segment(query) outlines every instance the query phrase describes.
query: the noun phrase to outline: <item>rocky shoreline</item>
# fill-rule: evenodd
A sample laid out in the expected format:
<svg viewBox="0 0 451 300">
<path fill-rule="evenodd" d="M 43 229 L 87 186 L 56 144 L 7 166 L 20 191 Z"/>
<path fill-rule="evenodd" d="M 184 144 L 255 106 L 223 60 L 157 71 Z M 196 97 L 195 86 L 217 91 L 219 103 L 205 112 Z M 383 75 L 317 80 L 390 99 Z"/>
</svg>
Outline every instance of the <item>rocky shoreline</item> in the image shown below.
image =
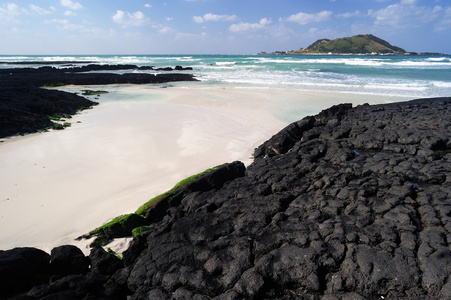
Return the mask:
<svg viewBox="0 0 451 300">
<path fill-rule="evenodd" d="M 0 294 L 5 298 L 20 295 L 20 299 L 428 299 L 451 299 L 451 252 L 449 246 L 451 234 L 451 98 L 435 98 L 380 105 L 362 105 L 353 108 L 350 104 L 338 105 L 289 125 L 255 150 L 255 161 L 246 168 L 241 162 L 234 162 L 220 167 L 178 188 L 173 196 L 162 197 L 145 211 L 146 224 L 120 259 L 99 247 L 93 248 L 88 258 L 74 246 L 58 246 L 49 254 L 33 248 L 18 248 L 0 252 Z"/>
<path fill-rule="evenodd" d="M 20 134 L 32 133 L 52 127 L 53 123 L 48 116 L 73 115 L 78 111 L 94 106 L 98 102 L 91 101 L 81 96 L 70 93 L 49 89 L 41 87 L 54 87 L 68 85 L 132 84 L 159 83 L 179 81 L 191 81 L 196 80 L 191 74 L 179 73 L 168 73 L 172 71 L 191 70 L 180 66 L 155 69 L 151 66 L 145 67 L 140 67 L 133 65 L 95 65 L 79 66 L 74 62 L 53 62 L 65 68 L 57 68 L 50 66 L 35 68 L 20 68 L 0 69 L 0 138 Z M 134 70 L 148 71 L 152 70 L 169 72 L 159 74 L 137 73 L 130 73 Z M 118 71 L 124 72 L 122 74 L 113 73 Z"/>
</svg>

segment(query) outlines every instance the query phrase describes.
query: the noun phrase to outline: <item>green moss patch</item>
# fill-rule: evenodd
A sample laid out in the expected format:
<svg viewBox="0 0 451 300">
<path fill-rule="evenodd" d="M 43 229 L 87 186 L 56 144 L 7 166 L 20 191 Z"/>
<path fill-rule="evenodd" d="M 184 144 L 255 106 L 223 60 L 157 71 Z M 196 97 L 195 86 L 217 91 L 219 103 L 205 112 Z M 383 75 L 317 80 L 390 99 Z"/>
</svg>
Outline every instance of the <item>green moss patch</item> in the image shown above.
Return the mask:
<svg viewBox="0 0 451 300">
<path fill-rule="evenodd" d="M 62 113 L 63 114 L 55 114 L 51 116 L 48 116 L 49 120 L 54 121 L 61 121 L 63 119 L 68 119 L 72 117 L 71 115 Z"/>
<path fill-rule="evenodd" d="M 133 237 L 140 236 L 142 235 L 142 231 L 144 228 L 148 228 L 148 226 L 142 226 L 140 227 L 134 228 L 132 231 L 132 235 Z"/>
<path fill-rule="evenodd" d="M 178 188 L 186 184 L 203 175 L 213 171 L 227 164 L 223 164 L 212 168 L 210 168 L 204 171 L 186 178 L 182 180 L 175 184 L 173 188 L 172 188 L 168 191 L 155 197 L 151 199 L 145 203 L 135 211 L 135 215 L 136 214 L 143 216 L 146 210 L 151 207 L 152 204 L 156 201 L 172 193 Z"/>
<path fill-rule="evenodd" d="M 151 206 L 152 203 L 156 201 L 169 194 L 170 192 L 168 191 L 153 198 L 148 201 L 140 207 L 137 209 L 135 213 L 142 216 L 146 210 L 147 209 Z"/>
<path fill-rule="evenodd" d="M 172 199 L 184 197 L 186 192 L 182 187 L 203 175 L 213 171 L 225 165 L 224 164 L 204 171 L 186 178 L 180 181 L 170 190 L 151 199 L 143 205 L 134 213 L 124 215 L 120 216 L 101 226 L 93 230 L 80 238 L 85 238 L 98 237 L 91 243 L 91 247 L 98 246 L 106 246 L 112 239 L 130 236 L 138 236 L 142 234 L 142 229 L 147 227 L 148 223 L 145 218 L 146 211 L 151 208 L 153 204 L 164 197 L 168 197 L 168 202 L 170 203 Z"/>
<path fill-rule="evenodd" d="M 55 130 L 63 130 L 64 128 L 64 126 L 63 125 L 59 123 L 53 122 L 52 129 Z"/>
<path fill-rule="evenodd" d="M 99 246 L 102 247 L 106 245 L 111 242 L 111 239 L 105 236 L 99 236 L 92 241 L 90 245 L 91 248 Z M 89 236 L 84 236 L 84 238 L 89 238 Z"/>
<path fill-rule="evenodd" d="M 104 94 L 108 93 L 107 91 L 99 90 L 82 90 L 82 95 L 84 96 L 88 96 Z"/>
<path fill-rule="evenodd" d="M 136 214 L 129 214 L 123 215 L 118 217 L 107 223 L 95 229 L 88 234 L 88 237 L 98 236 L 112 238 L 116 238 L 129 236 L 133 229 L 137 227 L 143 226 L 145 221 L 142 217 Z"/>
<path fill-rule="evenodd" d="M 110 254 L 116 256 L 118 259 L 123 260 L 123 257 L 114 251 L 110 248 L 107 248 L 106 251 Z"/>
<path fill-rule="evenodd" d="M 65 86 L 68 84 L 64 83 L 60 82 L 61 83 L 56 83 L 46 84 L 42 86 L 48 88 L 59 87 Z"/>
<path fill-rule="evenodd" d="M 67 122 L 62 123 L 54 122 L 53 121 L 52 129 L 57 130 L 63 130 L 63 129 L 71 126 L 71 123 Z"/>
</svg>

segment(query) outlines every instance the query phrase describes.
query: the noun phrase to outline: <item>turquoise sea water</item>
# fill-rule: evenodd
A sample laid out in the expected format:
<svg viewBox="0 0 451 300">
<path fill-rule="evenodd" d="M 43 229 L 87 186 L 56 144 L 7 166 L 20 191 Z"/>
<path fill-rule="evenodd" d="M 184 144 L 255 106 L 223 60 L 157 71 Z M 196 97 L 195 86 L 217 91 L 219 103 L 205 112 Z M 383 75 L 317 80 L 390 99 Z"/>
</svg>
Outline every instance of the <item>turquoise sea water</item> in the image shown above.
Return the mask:
<svg viewBox="0 0 451 300">
<path fill-rule="evenodd" d="M 114 55 L 96 56 L 92 55 L 76 56 L 52 56 L 0 56 L 0 68 L 29 67 L 37 67 L 41 65 L 52 65 L 56 67 L 64 67 L 64 65 L 55 65 L 51 63 L 65 61 L 76 62 L 80 64 L 96 63 L 101 64 L 130 64 L 163 67 L 180 65 L 184 67 L 192 67 L 193 71 L 184 71 L 195 75 L 204 85 L 231 85 L 244 88 L 248 87 L 294 89 L 309 91 L 349 92 L 373 95 L 403 96 L 415 98 L 451 96 L 451 56 L 290 56 L 234 55 Z M 152 73 L 156 71 L 147 71 Z"/>
</svg>

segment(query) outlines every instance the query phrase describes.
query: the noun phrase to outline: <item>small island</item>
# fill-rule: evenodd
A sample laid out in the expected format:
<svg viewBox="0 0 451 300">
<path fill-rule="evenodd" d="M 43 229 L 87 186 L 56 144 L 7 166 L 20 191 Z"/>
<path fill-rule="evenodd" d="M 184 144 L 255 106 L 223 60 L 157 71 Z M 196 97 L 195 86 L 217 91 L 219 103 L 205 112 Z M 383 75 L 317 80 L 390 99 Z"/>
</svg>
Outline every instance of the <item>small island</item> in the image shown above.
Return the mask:
<svg viewBox="0 0 451 300">
<path fill-rule="evenodd" d="M 423 53 L 409 52 L 399 47 L 391 45 L 390 43 L 382 39 L 371 34 L 365 34 L 361 35 L 357 35 L 350 37 L 337 38 L 332 40 L 328 39 L 320 39 L 315 42 L 306 48 L 302 48 L 298 50 L 267 52 L 260 52 L 259 55 L 445 55 L 441 53 L 429 52 Z"/>
</svg>

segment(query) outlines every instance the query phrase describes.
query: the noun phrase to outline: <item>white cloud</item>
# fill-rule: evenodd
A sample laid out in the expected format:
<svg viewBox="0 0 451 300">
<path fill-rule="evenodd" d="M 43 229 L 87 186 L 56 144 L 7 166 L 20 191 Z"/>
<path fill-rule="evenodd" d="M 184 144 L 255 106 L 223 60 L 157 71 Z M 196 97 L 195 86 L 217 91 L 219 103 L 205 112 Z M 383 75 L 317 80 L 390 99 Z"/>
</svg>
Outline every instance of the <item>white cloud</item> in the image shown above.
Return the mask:
<svg viewBox="0 0 451 300">
<path fill-rule="evenodd" d="M 19 16 L 36 15 L 46 15 L 51 14 L 55 11 L 55 7 L 50 7 L 48 10 L 33 4 L 30 4 L 26 7 L 21 7 L 14 3 L 7 3 L 5 4 L 0 4 L 0 20 L 3 20 L 9 23 L 13 23 L 17 24 L 22 23 Z"/>
<path fill-rule="evenodd" d="M 28 7 L 31 12 L 40 15 L 51 14 L 51 11 L 47 10 L 33 4 L 30 4 Z"/>
<path fill-rule="evenodd" d="M 251 30 L 259 30 L 264 28 L 268 25 L 272 23 L 272 20 L 266 18 L 262 18 L 259 22 L 260 23 L 244 23 L 234 24 L 229 27 L 229 31 L 234 32 L 239 32 Z"/>
<path fill-rule="evenodd" d="M 20 9 L 18 5 L 14 3 L 9 3 L 5 4 L 7 5 L 3 4 L 1 10 L 2 12 L 6 12 L 12 14 L 18 14 L 20 13 Z"/>
<path fill-rule="evenodd" d="M 141 26 L 145 25 L 148 21 L 149 20 L 141 11 L 137 11 L 133 13 L 125 12 L 121 10 L 117 10 L 116 14 L 112 17 L 113 21 L 118 24 L 122 25 L 123 27 L 134 26 Z"/>
<path fill-rule="evenodd" d="M 164 26 L 162 27 L 158 30 L 159 35 L 160 34 L 168 34 L 176 31 L 172 28 L 168 26 Z"/>
<path fill-rule="evenodd" d="M 442 19 L 436 26 L 434 30 L 437 32 L 438 31 L 443 31 L 451 29 L 451 7 L 447 7 L 445 11 Z"/>
<path fill-rule="evenodd" d="M 48 24 L 55 24 L 61 28 L 62 29 L 70 31 L 77 31 L 84 34 L 95 35 L 105 35 L 105 31 L 101 28 L 93 27 L 91 23 L 84 20 L 82 21 L 83 25 L 81 24 L 75 24 L 70 21 L 71 20 L 65 19 L 50 19 L 52 20 L 47 20 L 43 23 Z"/>
<path fill-rule="evenodd" d="M 168 34 L 176 32 L 176 30 L 168 26 L 167 26 L 160 24 L 153 24 L 152 27 L 153 29 L 157 30 L 158 33 L 162 35 Z"/>
<path fill-rule="evenodd" d="M 57 24 L 61 26 L 62 26 L 63 29 L 68 30 L 75 30 L 84 31 L 85 29 L 85 27 L 84 26 L 71 23 L 69 20 L 65 19 L 53 19 L 45 22 L 45 23 L 50 24 Z"/>
<path fill-rule="evenodd" d="M 66 16 L 74 16 L 77 14 L 72 11 L 65 11 L 64 14 Z"/>
<path fill-rule="evenodd" d="M 374 25 L 379 26 L 390 26 L 396 28 L 402 28 L 419 27 L 427 23 L 437 20 L 440 14 L 443 10 L 442 6 L 428 7 L 415 5 L 417 0 L 402 0 L 398 3 L 396 3 L 379 10 L 369 10 L 368 15 L 374 18 Z"/>
<path fill-rule="evenodd" d="M 80 3 L 75 1 L 69 0 L 60 0 L 60 4 L 65 7 L 67 7 L 73 10 L 75 10 L 82 9 L 83 7 Z"/>
<path fill-rule="evenodd" d="M 305 12 L 300 12 L 294 15 L 292 15 L 285 19 L 287 20 L 287 21 L 299 23 L 301 25 L 305 25 L 309 23 L 326 21 L 327 20 L 331 17 L 333 13 L 330 11 L 321 11 L 321 12 L 313 14 L 303 13 Z"/>
<path fill-rule="evenodd" d="M 0 7 L 0 20 L 12 21 L 13 19 L 21 13 L 19 6 L 18 6 L 14 3 L 9 3 L 5 4 L 2 4 Z"/>
<path fill-rule="evenodd" d="M 359 10 L 357 10 L 353 12 L 348 12 L 340 14 L 335 15 L 338 17 L 348 18 L 361 16 L 362 14 L 363 13 Z"/>
<path fill-rule="evenodd" d="M 193 19 L 196 23 L 201 23 L 209 21 L 233 21 L 238 17 L 235 15 L 218 15 L 210 13 L 208 13 L 203 16 L 194 16 Z"/>
<path fill-rule="evenodd" d="M 146 8 L 150 8 L 153 6 L 151 4 L 147 3 L 144 5 Z"/>
<path fill-rule="evenodd" d="M 189 33 L 177 32 L 174 37 L 174 40 L 184 40 L 184 39 L 192 41 L 195 38 L 199 36 L 196 34 Z M 189 0 L 184 0 L 187 1 Z"/>
<path fill-rule="evenodd" d="M 199 23 L 205 22 L 204 21 L 203 17 L 197 16 L 193 16 L 193 18 L 194 22 Z"/>
</svg>

